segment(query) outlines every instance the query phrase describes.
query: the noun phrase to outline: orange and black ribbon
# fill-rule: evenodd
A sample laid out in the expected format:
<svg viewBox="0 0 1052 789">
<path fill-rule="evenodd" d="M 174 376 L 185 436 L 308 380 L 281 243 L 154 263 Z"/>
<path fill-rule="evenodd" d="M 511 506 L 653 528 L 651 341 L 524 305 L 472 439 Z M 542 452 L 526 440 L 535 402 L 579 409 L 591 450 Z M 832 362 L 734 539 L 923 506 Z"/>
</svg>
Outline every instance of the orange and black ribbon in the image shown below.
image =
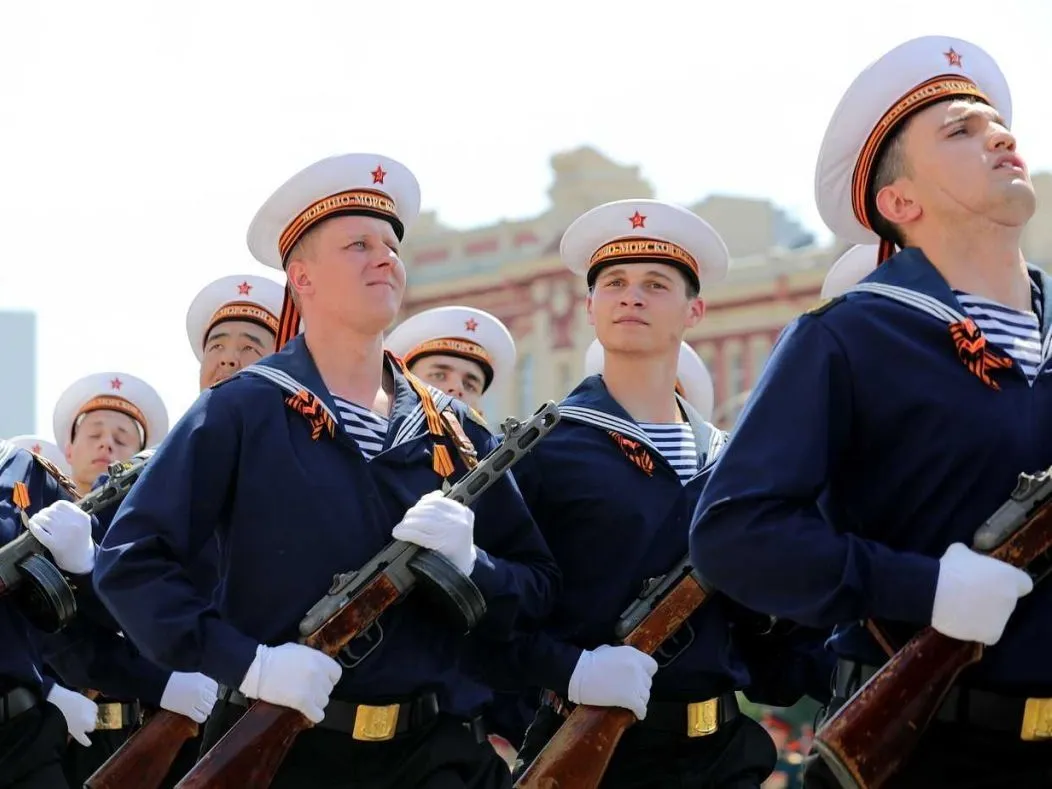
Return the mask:
<svg viewBox="0 0 1052 789">
<path fill-rule="evenodd" d="M 30 498 L 27 486 L 23 481 L 15 481 L 13 488 L 12 500 L 15 506 L 24 511 L 30 506 Z"/>
<path fill-rule="evenodd" d="M 983 381 L 983 383 L 995 390 L 1000 390 L 1000 385 L 989 375 L 993 370 L 1010 368 L 1013 364 L 1012 360 L 992 351 L 980 329 L 970 317 L 950 325 L 950 331 L 958 356 L 968 369 Z"/>
<path fill-rule="evenodd" d="M 645 447 L 640 443 L 613 431 L 607 431 L 618 447 L 628 459 L 648 476 L 652 476 L 654 468 L 654 463 L 653 459 Z"/>
<path fill-rule="evenodd" d="M 314 394 L 302 388 L 296 394 L 285 398 L 285 404 L 305 418 L 311 426 L 311 438 L 316 441 L 326 432 L 330 438 L 335 436 L 335 422 Z"/>
<path fill-rule="evenodd" d="M 398 367 L 420 400 L 425 414 L 428 430 L 433 446 L 433 458 L 432 463 L 434 472 L 445 479 L 451 476 L 455 469 L 452 457 L 449 449 L 445 442 L 443 423 L 437 407 L 428 390 L 426 384 L 410 372 L 404 360 L 394 354 L 390 354 L 391 359 Z"/>
</svg>

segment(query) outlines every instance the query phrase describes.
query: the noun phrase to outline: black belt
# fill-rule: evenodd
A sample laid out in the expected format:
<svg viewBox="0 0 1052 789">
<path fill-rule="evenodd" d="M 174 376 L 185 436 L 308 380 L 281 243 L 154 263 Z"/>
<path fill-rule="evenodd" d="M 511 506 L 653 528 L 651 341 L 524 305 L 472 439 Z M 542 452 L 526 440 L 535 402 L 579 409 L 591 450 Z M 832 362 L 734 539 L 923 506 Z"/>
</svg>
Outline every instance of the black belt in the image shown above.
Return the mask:
<svg viewBox="0 0 1052 789">
<path fill-rule="evenodd" d="M 730 692 L 708 700 L 696 702 L 665 702 L 652 700 L 647 704 L 646 717 L 635 726 L 695 737 L 706 736 L 715 732 L 741 714 L 735 693 Z M 551 708 L 563 717 L 567 717 L 576 705 L 551 691 L 546 690 L 541 693 L 541 704 Z"/>
<path fill-rule="evenodd" d="M 1024 697 L 1014 697 L 955 685 L 950 689 L 935 715 L 933 720 L 1011 733 L 1019 735 L 1021 731 L 1028 699 Z M 845 701 L 878 671 L 878 667 L 869 666 L 852 661 L 841 659 L 837 665 L 836 691 Z"/>
<path fill-rule="evenodd" d="M 389 740 L 397 735 L 412 732 L 433 722 L 438 716 L 440 711 L 437 695 L 433 693 L 425 693 L 411 700 L 387 705 L 371 705 L 352 703 L 331 699 L 325 708 L 324 717 L 317 727 L 349 734 L 356 740 L 373 742 Z M 253 702 L 237 690 L 221 687 L 219 699 L 240 706 L 248 706 Z M 465 724 L 479 737 L 476 724 L 477 718 Z M 479 741 L 485 740 L 484 728 Z"/>
<path fill-rule="evenodd" d="M 38 695 L 23 687 L 18 687 L 0 696 L 0 724 L 6 723 L 17 716 L 37 706 L 40 702 Z"/>
</svg>

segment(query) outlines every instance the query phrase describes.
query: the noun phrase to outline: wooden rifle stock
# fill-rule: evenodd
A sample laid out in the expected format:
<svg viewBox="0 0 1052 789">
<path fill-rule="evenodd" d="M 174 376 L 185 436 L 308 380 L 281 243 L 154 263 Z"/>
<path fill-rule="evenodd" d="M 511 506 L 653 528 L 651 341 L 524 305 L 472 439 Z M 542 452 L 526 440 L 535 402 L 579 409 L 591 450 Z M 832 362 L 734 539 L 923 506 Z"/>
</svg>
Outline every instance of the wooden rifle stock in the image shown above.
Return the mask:
<svg viewBox="0 0 1052 789">
<path fill-rule="evenodd" d="M 197 723 L 187 717 L 161 708 L 149 718 L 144 725 L 131 735 L 83 785 L 88 789 L 155 789 L 162 784 L 184 744 L 197 735 L 199 728 Z"/>
<path fill-rule="evenodd" d="M 577 705 L 515 784 L 515 789 L 596 789 L 603 778 L 621 736 L 637 720 L 632 712 L 624 708 Z M 693 572 L 688 558 L 667 575 L 657 590 L 645 589 L 639 600 L 648 609 L 621 642 L 650 655 L 662 646 L 711 595 L 711 588 Z M 634 606 L 625 613 L 629 619 Z"/>
<path fill-rule="evenodd" d="M 363 633 L 385 611 L 419 584 L 436 583 L 435 570 L 451 564 L 439 555 L 410 544 L 394 541 L 362 568 L 336 577 L 328 594 L 309 611 L 300 624 L 301 642 L 334 658 L 356 637 Z M 262 789 L 269 786 L 297 735 L 313 724 L 297 710 L 257 700 L 178 783 L 175 789 Z M 499 445 L 445 492 L 446 496 L 468 507 L 555 427 L 560 417 L 555 404 L 549 401 L 524 423 L 510 418 L 503 423 L 504 438 Z M 472 589 L 481 596 L 469 579 L 463 579 Z"/>
<path fill-rule="evenodd" d="M 880 789 L 913 751 L 961 672 L 983 657 L 983 645 L 949 638 L 929 627 L 918 633 L 866 682 L 816 733 L 814 747 L 845 789 Z M 1046 471 L 1036 475 L 1021 474 L 1018 485 L 1007 502 L 976 532 L 972 548 L 1028 571 L 1038 582 L 1049 572 L 1052 561 L 1052 473 Z"/>
<path fill-rule="evenodd" d="M 265 787 L 269 785 L 297 735 L 313 725 L 297 710 L 258 700 L 253 702 L 246 712 L 198 762 L 177 785 L 175 789 L 237 789 L 243 787 Z M 402 596 L 402 591 L 391 582 L 386 575 L 380 574 L 364 589 L 332 620 L 301 642 L 332 657 L 364 630 L 385 610 Z"/>
</svg>

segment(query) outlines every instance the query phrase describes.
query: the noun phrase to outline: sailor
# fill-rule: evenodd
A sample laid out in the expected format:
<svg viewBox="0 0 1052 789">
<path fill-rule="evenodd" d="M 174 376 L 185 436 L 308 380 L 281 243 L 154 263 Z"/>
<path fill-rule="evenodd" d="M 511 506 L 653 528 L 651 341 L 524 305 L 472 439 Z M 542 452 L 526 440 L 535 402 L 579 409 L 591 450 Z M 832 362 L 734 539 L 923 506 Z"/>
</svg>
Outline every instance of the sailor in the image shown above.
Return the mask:
<svg viewBox="0 0 1052 789">
<path fill-rule="evenodd" d="M 205 390 L 159 448 L 103 540 L 94 583 L 132 641 L 158 663 L 179 671 L 202 671 L 225 685 L 205 731 L 205 747 L 223 735 L 253 698 L 296 709 L 317 725 L 296 737 L 271 786 L 413 787 L 444 778 L 449 786 L 508 787 L 510 772 L 469 720 L 483 697 L 479 688 L 464 688 L 459 665 L 463 637 L 423 594 L 412 594 L 384 613 L 365 644 L 360 637 L 334 658 L 299 642 L 298 626 L 307 610 L 326 595 L 335 574 L 361 567 L 395 538 L 437 551 L 481 590 L 489 608 L 473 634 L 480 638 L 507 639 L 519 616 L 535 617 L 547 611 L 559 572 L 511 479 L 500 478 L 469 509 L 443 496 L 438 489 L 461 476 L 472 451 L 484 457 L 498 440 L 473 420 L 465 406 L 419 380 L 383 348 L 383 332 L 399 311 L 406 282 L 398 247 L 419 210 L 419 187 L 413 174 L 398 161 L 374 154 L 349 154 L 317 161 L 289 179 L 263 205 L 249 227 L 248 246 L 257 260 L 286 274 L 287 286 L 274 353 Z M 219 534 L 221 580 L 214 603 L 186 583 L 187 566 L 214 535 Z M 302 310 L 304 333 L 294 337 Z"/>
<path fill-rule="evenodd" d="M 465 306 L 443 306 L 416 313 L 397 325 L 385 338 L 385 347 L 403 360 L 410 372 L 429 384 L 466 404 L 481 419 L 483 410 L 482 399 L 485 394 L 505 387 L 515 368 L 516 348 L 512 334 L 501 321 L 486 311 Z M 493 701 L 487 704 L 483 715 L 491 743 L 506 762 L 513 765 L 516 751 L 533 716 L 534 708 L 518 693 L 497 693 Z"/>
<path fill-rule="evenodd" d="M 504 383 L 514 370 L 516 355 L 515 343 L 507 327 L 489 312 L 464 306 L 444 306 L 416 313 L 398 325 L 386 338 L 385 346 L 404 361 L 409 370 L 427 383 L 467 404 L 477 412 L 482 413 L 482 397 L 497 381 Z"/>
<path fill-rule="evenodd" d="M 750 685 L 750 674 L 729 627 L 739 613 L 717 597 L 703 606 L 652 656 L 619 642 L 613 627 L 647 580 L 672 570 L 687 554 L 687 524 L 711 466 L 726 438 L 677 389 L 677 382 L 704 385 L 702 369 L 688 370 L 693 355 L 682 353 L 684 334 L 704 317 L 701 289 L 724 278 L 729 268 L 728 250 L 718 233 L 695 213 L 663 201 L 636 199 L 606 203 L 577 218 L 563 235 L 559 253 L 569 269 L 587 280 L 587 315 L 602 347 L 602 373 L 588 376 L 560 403 L 561 423 L 520 465 L 515 477 L 562 570 L 563 587 L 551 616 L 531 629 L 524 625 L 508 665 L 509 677 L 490 679 L 497 687 L 514 680 L 544 688 L 542 705 L 520 752 L 522 773 L 576 704 L 628 708 L 638 720 L 621 738 L 601 786 L 661 787 L 684 784 L 717 787 L 759 787 L 775 764 L 775 749 L 764 729 L 741 713 L 734 692 Z M 695 390 L 695 402 L 711 412 L 711 394 Z M 759 625 L 759 617 L 742 617 L 742 628 Z M 593 353 L 592 370 L 601 367 Z"/>
<path fill-rule="evenodd" d="M 98 710 L 96 729 L 88 748 L 70 744 L 63 763 L 70 785 L 80 786 L 117 750 L 146 715 L 160 708 L 173 711 L 203 722 L 216 699 L 217 683 L 201 674 L 173 672 L 150 663 L 121 633 L 109 616 L 94 616 L 90 611 L 79 616 L 66 629 L 43 640 L 46 663 L 69 687 L 96 691 Z M 58 399 L 53 415 L 56 439 L 66 445 L 65 455 L 81 496 L 104 478 L 111 463 L 128 461 L 136 454 L 161 442 L 168 430 L 168 412 L 158 392 L 144 380 L 124 372 L 109 371 L 90 374 L 73 382 Z M 109 507 L 96 518 L 93 539 L 100 544 L 117 508 Z"/>
<path fill-rule="evenodd" d="M 681 397 L 706 421 L 712 420 L 715 401 L 715 390 L 712 376 L 704 362 L 693 348 L 687 342 L 681 342 L 678 359 L 675 391 Z M 601 341 L 597 337 L 588 347 L 585 358 L 585 376 L 600 375 L 604 372 L 605 355 Z"/>
<path fill-rule="evenodd" d="M 201 391 L 245 367 L 274 352 L 278 323 L 283 297 L 283 286 L 268 278 L 254 275 L 234 275 L 220 278 L 210 283 L 197 294 L 188 310 L 186 320 L 187 335 L 192 349 L 200 364 L 199 382 Z"/>
<path fill-rule="evenodd" d="M 79 494 L 86 495 L 113 461 L 127 461 L 137 452 L 157 444 L 168 431 L 168 414 L 162 399 L 155 389 L 143 380 L 123 372 L 100 372 L 81 377 L 68 386 L 59 398 L 53 412 L 53 425 L 57 445 L 62 446 Z"/>
<path fill-rule="evenodd" d="M 0 786 L 15 786 L 27 789 L 65 789 L 68 785 L 62 770 L 62 759 L 68 736 L 84 744 L 95 727 L 96 707 L 92 701 L 59 685 L 46 673 L 40 643 L 44 634 L 17 594 L 0 594 L 0 779 Z M 27 530 L 46 548 L 55 566 L 71 579 L 77 592 L 88 588 L 97 550 L 91 538 L 92 519 L 72 503 L 75 493 L 71 482 L 41 454 L 35 454 L 0 440 L 0 551 L 10 548 L 12 542 Z"/>
<path fill-rule="evenodd" d="M 822 218 L 837 237 L 856 244 L 880 244 L 876 270 L 838 297 L 794 321 L 783 334 L 700 500 L 692 531 L 691 554 L 704 575 L 729 596 L 753 609 L 818 627 L 838 627 L 831 646 L 839 656 L 837 697 L 847 697 L 917 630 L 929 625 L 947 637 L 987 645 L 980 663 L 965 673 L 894 778 L 894 786 L 1038 787 L 1052 782 L 1052 662 L 1052 585 L 1035 588 L 1029 574 L 969 548 L 975 530 L 1011 496 L 1020 474 L 1052 466 L 1048 429 L 1052 415 L 1052 379 L 1049 369 L 1052 284 L 1042 271 L 1024 262 L 1019 240 L 1036 207 L 1033 185 L 1011 128 L 1012 106 L 1006 79 L 992 57 L 970 41 L 930 35 L 899 45 L 868 66 L 851 84 L 829 123 L 817 162 L 816 197 Z M 815 762 L 808 780 L 822 786 L 823 762 Z"/>
</svg>

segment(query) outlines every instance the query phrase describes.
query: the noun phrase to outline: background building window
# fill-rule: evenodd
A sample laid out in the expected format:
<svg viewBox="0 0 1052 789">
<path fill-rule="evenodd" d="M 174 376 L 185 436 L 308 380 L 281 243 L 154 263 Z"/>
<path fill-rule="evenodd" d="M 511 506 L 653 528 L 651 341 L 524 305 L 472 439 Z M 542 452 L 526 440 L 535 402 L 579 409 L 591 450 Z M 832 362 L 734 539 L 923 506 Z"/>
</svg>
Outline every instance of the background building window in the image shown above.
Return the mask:
<svg viewBox="0 0 1052 789">
<path fill-rule="evenodd" d="M 525 353 L 519 356 L 516 372 L 516 378 L 518 386 L 518 393 L 516 405 L 516 417 L 523 418 L 533 413 L 537 406 L 534 402 L 534 367 L 532 354 Z"/>
</svg>

